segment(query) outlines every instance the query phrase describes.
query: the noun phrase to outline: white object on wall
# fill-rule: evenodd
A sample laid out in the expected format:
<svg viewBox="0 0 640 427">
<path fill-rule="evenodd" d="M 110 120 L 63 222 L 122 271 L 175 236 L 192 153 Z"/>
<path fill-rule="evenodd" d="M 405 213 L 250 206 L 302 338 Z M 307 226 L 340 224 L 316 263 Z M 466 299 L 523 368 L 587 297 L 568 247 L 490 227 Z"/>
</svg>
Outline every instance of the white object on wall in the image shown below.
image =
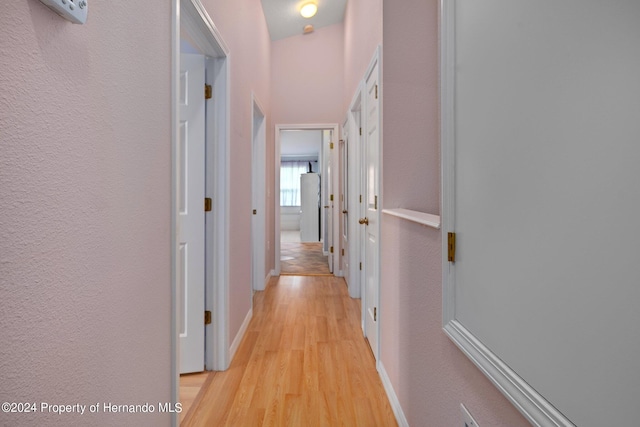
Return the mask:
<svg viewBox="0 0 640 427">
<path fill-rule="evenodd" d="M 301 232 L 301 242 L 319 242 L 319 196 L 320 184 L 319 175 L 315 173 L 307 173 L 300 176 L 301 206 L 300 228 Z"/>
<path fill-rule="evenodd" d="M 464 405 L 465 404 L 461 404 L 461 410 L 463 419 L 464 427 L 479 427 L 475 420 Z"/>
<path fill-rule="evenodd" d="M 46 5 L 62 17 L 76 24 L 83 24 L 86 22 L 88 13 L 88 0 L 39 0 Z"/>
</svg>

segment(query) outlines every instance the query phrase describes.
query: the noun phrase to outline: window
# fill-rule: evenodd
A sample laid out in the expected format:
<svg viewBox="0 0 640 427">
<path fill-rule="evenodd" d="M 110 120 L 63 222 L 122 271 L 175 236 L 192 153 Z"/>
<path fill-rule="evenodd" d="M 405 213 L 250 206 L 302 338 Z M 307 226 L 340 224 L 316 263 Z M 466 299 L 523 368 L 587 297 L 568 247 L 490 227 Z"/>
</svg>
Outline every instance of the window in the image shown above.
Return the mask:
<svg viewBox="0 0 640 427">
<path fill-rule="evenodd" d="M 306 173 L 309 168 L 309 162 L 305 161 L 281 161 L 280 194 L 280 200 L 281 206 L 300 206 L 300 175 Z"/>
</svg>

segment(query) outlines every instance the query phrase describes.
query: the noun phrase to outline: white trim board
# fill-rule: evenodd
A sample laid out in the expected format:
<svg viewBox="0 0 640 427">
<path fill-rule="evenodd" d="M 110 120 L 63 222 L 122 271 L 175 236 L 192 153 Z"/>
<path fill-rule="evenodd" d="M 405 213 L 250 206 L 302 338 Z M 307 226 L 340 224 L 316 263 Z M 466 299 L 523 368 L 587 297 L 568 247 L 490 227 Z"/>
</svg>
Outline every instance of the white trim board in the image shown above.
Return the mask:
<svg viewBox="0 0 640 427">
<path fill-rule="evenodd" d="M 381 360 L 377 365 L 379 376 L 384 388 L 390 403 L 397 422 L 399 427 L 409 427 L 409 424 L 405 416 L 398 398 L 396 394 L 390 379 L 387 374 L 383 364 Z"/>
<path fill-rule="evenodd" d="M 387 215 L 394 216 L 400 218 L 436 229 L 440 229 L 440 216 L 426 213 L 407 209 L 395 208 L 397 209 L 383 209 L 382 212 Z"/>
<path fill-rule="evenodd" d="M 251 308 L 247 314 L 237 334 L 232 343 L 229 351 L 230 353 L 230 360 L 232 360 L 237 350 L 243 339 L 252 318 L 253 312 Z"/>
</svg>

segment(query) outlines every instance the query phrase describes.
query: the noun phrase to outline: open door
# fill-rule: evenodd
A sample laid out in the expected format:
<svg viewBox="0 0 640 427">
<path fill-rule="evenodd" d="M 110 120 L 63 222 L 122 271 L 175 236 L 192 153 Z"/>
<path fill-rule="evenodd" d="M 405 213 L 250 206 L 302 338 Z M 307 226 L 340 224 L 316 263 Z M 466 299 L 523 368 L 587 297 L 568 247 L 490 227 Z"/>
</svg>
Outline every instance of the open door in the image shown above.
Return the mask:
<svg viewBox="0 0 640 427">
<path fill-rule="evenodd" d="M 203 55 L 182 53 L 180 57 L 181 66 L 180 79 L 180 109 L 179 116 L 180 130 L 178 172 L 178 260 L 179 264 L 178 277 L 180 317 L 179 328 L 179 358 L 180 373 L 198 372 L 204 370 L 205 338 L 204 334 L 205 246 L 205 213 L 204 208 L 205 184 L 205 59 Z"/>
<path fill-rule="evenodd" d="M 365 335 L 368 340 L 376 360 L 378 359 L 378 341 L 379 333 L 378 322 L 379 300 L 379 241 L 380 223 L 379 219 L 381 207 L 379 182 L 380 130 L 379 72 L 379 66 L 377 56 L 366 78 L 366 100 L 365 104 L 366 114 L 365 166 L 364 171 L 365 191 L 363 196 L 365 204 L 365 217 L 359 221 L 365 228 L 365 262 L 366 266 L 365 279 Z"/>
<path fill-rule="evenodd" d="M 265 245 L 266 224 L 265 220 L 266 216 L 265 200 L 266 184 L 265 170 L 266 168 L 266 133 L 265 116 L 262 109 L 254 96 L 253 98 L 252 125 L 252 166 L 251 170 L 252 182 L 252 230 L 251 234 L 252 242 L 252 274 L 253 290 L 257 291 L 261 291 L 265 289 L 266 266 Z"/>
</svg>

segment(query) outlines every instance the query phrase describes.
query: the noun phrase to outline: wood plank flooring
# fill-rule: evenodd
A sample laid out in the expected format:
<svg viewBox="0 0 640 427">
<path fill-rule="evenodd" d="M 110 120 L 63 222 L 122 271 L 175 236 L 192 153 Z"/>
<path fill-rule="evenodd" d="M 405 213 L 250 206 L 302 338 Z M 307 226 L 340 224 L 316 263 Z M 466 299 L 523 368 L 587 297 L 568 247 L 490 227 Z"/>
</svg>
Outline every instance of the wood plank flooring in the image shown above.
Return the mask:
<svg viewBox="0 0 640 427">
<path fill-rule="evenodd" d="M 349 298 L 344 280 L 330 276 L 282 276 L 271 280 L 266 290 L 255 294 L 253 319 L 229 369 L 223 372 L 216 372 L 194 411 L 182 427 L 203 426 L 231 426 L 235 427 L 272 426 L 367 426 L 397 426 L 396 422 L 360 327 L 360 301 Z"/>
<path fill-rule="evenodd" d="M 322 242 L 281 242 L 281 275 L 332 275 L 329 269 L 327 256 L 323 255 Z"/>
<path fill-rule="evenodd" d="M 180 424 L 190 417 L 197 407 L 204 391 L 212 379 L 214 372 L 206 371 L 200 373 L 186 374 L 180 375 L 179 392 L 179 400 L 182 405 L 182 411 L 180 414 Z"/>
</svg>

